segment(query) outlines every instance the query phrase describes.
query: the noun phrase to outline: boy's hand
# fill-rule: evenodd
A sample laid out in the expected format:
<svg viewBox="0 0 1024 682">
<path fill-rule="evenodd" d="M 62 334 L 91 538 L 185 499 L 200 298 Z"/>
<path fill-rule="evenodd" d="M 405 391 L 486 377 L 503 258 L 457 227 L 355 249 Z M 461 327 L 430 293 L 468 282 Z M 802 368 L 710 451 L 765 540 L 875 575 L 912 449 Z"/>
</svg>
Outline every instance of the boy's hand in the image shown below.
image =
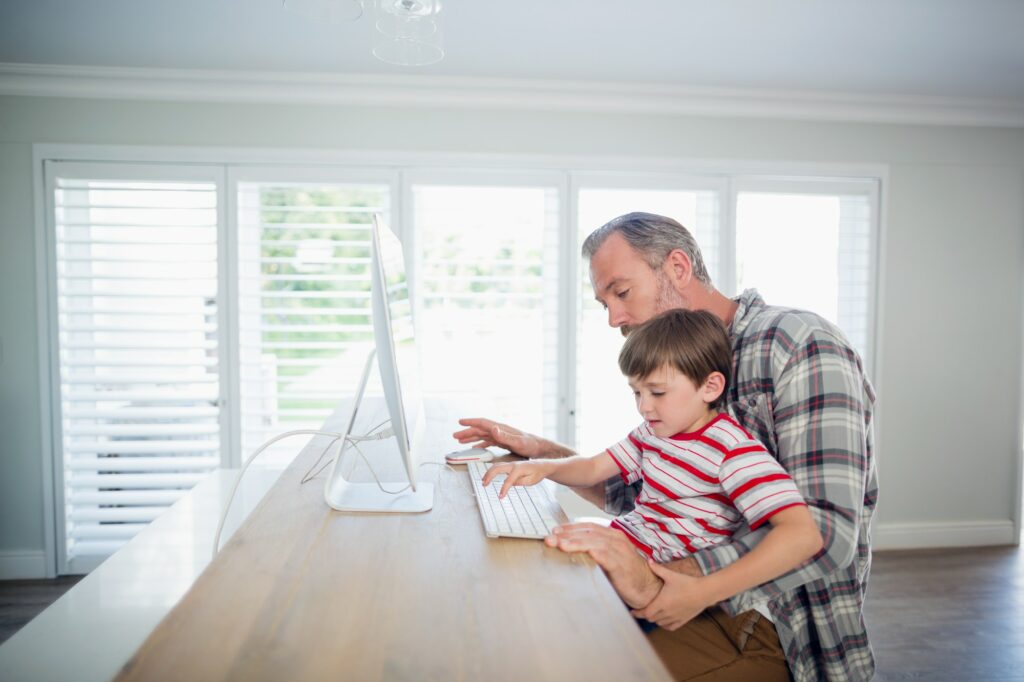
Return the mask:
<svg viewBox="0 0 1024 682">
<path fill-rule="evenodd" d="M 714 603 L 702 588 L 702 578 L 682 574 L 649 560 L 650 570 L 665 583 L 657 596 L 645 607 L 631 612 L 635 617 L 646 619 L 668 630 L 675 630 L 688 622 Z"/>
<path fill-rule="evenodd" d="M 536 484 L 547 477 L 550 472 L 550 464 L 540 462 L 518 462 L 516 463 L 504 463 L 492 465 L 485 474 L 482 481 L 484 486 L 489 485 L 498 475 L 506 474 L 507 476 L 498 495 L 500 499 L 505 497 L 509 489 L 514 485 L 527 486 Z"/>
</svg>

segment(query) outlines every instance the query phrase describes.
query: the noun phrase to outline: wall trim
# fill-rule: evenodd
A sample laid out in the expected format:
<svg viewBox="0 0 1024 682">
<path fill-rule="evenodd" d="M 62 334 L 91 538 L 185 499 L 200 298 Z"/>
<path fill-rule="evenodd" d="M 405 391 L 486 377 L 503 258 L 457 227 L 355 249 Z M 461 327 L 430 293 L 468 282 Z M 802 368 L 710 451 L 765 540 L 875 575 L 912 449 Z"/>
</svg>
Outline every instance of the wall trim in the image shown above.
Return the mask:
<svg viewBox="0 0 1024 682">
<path fill-rule="evenodd" d="M 872 535 L 872 546 L 874 550 L 914 549 L 1010 545 L 1018 545 L 1018 540 L 1014 523 L 1011 519 L 1000 520 L 959 522 L 883 523 L 875 524 Z"/>
<path fill-rule="evenodd" d="M 824 91 L 724 88 L 635 83 L 380 74 L 340 74 L 317 72 L 272 72 L 142 68 L 0 63 L 0 95 L 177 101 L 273 103 L 280 104 L 336 104 L 362 106 L 441 107 L 547 111 L 579 111 L 609 113 L 636 113 L 905 124 L 1024 127 L 1024 100 L 874 94 Z"/>
<path fill-rule="evenodd" d="M 40 579 L 54 576 L 48 575 L 45 551 L 25 551 L 6 551 L 0 552 L 0 580 L 35 579 Z"/>
</svg>

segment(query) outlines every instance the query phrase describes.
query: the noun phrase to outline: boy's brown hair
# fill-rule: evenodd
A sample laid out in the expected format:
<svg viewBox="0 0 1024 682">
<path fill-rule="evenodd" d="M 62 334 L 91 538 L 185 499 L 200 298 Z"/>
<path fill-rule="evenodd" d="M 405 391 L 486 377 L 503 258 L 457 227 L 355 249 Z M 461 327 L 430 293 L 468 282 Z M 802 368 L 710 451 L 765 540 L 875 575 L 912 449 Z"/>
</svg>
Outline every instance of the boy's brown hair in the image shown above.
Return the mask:
<svg viewBox="0 0 1024 682">
<path fill-rule="evenodd" d="M 710 407 L 717 410 L 724 409 L 732 373 L 732 353 L 727 331 L 719 318 L 707 311 L 691 311 L 678 309 L 666 312 L 639 326 L 630 333 L 620 353 L 619 366 L 624 375 L 631 378 L 644 378 L 665 365 L 673 366 L 700 387 L 713 372 L 720 372 L 725 378 L 723 392 Z"/>
</svg>

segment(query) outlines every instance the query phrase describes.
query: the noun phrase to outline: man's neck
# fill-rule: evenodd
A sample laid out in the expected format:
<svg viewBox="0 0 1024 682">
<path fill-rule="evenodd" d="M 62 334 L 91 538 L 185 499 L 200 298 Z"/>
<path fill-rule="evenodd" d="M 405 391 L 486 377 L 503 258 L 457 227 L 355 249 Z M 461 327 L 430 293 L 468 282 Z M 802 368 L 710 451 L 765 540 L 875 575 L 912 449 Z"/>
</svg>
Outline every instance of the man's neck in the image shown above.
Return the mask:
<svg viewBox="0 0 1024 682">
<path fill-rule="evenodd" d="M 722 320 L 726 328 L 730 327 L 738 307 L 738 303 L 726 297 L 714 288 L 708 289 L 699 284 L 689 296 L 691 308 L 697 310 L 707 310 Z"/>
</svg>

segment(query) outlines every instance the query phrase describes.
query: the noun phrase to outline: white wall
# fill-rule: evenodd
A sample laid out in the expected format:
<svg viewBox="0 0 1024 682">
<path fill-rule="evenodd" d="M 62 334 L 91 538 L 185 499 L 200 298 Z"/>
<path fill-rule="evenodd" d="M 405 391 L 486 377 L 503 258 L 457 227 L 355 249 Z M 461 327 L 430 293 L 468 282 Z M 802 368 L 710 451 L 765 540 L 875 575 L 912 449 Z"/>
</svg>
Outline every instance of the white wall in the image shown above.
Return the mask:
<svg viewBox="0 0 1024 682">
<path fill-rule="evenodd" d="M 42 464 L 40 401 L 32 183 L 32 143 L 270 147 L 386 151 L 480 152 L 886 164 L 889 168 L 885 220 L 878 458 L 882 490 L 875 535 L 879 546 L 1015 542 L 1021 403 L 1024 241 L 1024 130 L 701 118 L 666 115 L 562 113 L 240 104 L 204 104 L 0 97 L 0 340 L 4 348 L 0 371 L 0 578 L 26 572 L 41 574 L 44 542 Z"/>
</svg>

